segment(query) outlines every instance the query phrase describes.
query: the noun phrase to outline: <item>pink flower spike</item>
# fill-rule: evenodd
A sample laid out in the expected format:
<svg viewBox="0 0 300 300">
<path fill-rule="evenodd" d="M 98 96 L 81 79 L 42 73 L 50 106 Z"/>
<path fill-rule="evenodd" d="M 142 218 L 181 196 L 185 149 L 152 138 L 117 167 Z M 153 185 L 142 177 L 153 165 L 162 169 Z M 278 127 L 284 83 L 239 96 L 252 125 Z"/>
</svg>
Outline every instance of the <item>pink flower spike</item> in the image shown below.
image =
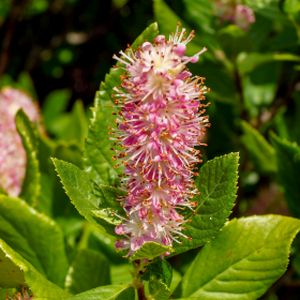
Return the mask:
<svg viewBox="0 0 300 300">
<path fill-rule="evenodd" d="M 247 30 L 251 24 L 255 22 L 255 17 L 254 13 L 252 9 L 246 6 L 242 5 L 237 5 L 236 8 L 235 17 L 235 21 L 236 25 L 245 30 Z"/>
<path fill-rule="evenodd" d="M 177 28 L 176 32 L 167 39 L 162 35 L 157 36 L 152 43 L 146 42 L 135 51 L 129 49 L 125 53 L 120 51 L 121 57 L 115 57 L 122 65 L 126 72 L 122 77 L 121 87 L 115 88 L 115 97 L 121 106 L 119 113 L 119 124 L 115 134 L 119 150 L 117 157 L 124 165 L 125 179 L 123 184 L 128 193 L 121 201 L 127 217 L 114 231 L 119 235 L 125 236 L 123 240 L 117 242 L 116 247 L 129 250 L 128 255 L 139 249 L 147 240 L 170 246 L 175 242 L 180 242 L 178 238 L 189 238 L 181 232 L 186 221 L 181 213 L 185 209 L 193 210 L 194 202 L 190 201 L 195 196 L 195 188 L 193 182 L 194 166 L 200 162 L 199 151 L 193 147 L 202 145 L 208 121 L 208 117 L 203 115 L 205 105 L 201 103 L 207 90 L 203 83 L 204 79 L 198 76 L 193 77 L 186 67 L 187 63 L 197 61 L 199 56 L 206 50 L 205 48 L 191 57 L 185 56 L 186 44 L 193 38 L 194 33 L 186 34 L 186 30 Z"/>
<path fill-rule="evenodd" d="M 0 168 L 0 187 L 6 191 L 10 196 L 17 196 L 20 194 L 23 181 L 25 175 L 26 161 L 26 154 L 22 144 L 21 139 L 17 131 L 15 124 L 15 115 L 19 109 L 23 109 L 32 122 L 38 122 L 40 118 L 38 107 L 27 94 L 19 90 L 5 86 L 0 92 Z"/>
<path fill-rule="evenodd" d="M 219 16 L 222 21 L 228 21 L 235 24 L 239 27 L 244 30 L 248 30 L 250 25 L 255 22 L 255 15 L 253 10 L 249 7 L 245 5 L 239 4 L 239 1 L 216 0 L 214 3 L 214 11 L 215 15 Z"/>
</svg>

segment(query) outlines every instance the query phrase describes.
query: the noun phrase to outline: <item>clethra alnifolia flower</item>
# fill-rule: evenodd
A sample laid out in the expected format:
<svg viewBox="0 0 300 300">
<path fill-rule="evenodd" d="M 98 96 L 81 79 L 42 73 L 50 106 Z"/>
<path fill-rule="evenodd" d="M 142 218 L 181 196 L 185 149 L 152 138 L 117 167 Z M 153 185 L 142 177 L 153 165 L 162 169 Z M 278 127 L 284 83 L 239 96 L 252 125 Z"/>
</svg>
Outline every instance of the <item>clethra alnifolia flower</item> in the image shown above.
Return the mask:
<svg viewBox="0 0 300 300">
<path fill-rule="evenodd" d="M 26 164 L 26 154 L 22 144 L 22 142 L 15 125 L 15 115 L 19 109 L 23 109 L 30 119 L 32 121 L 37 122 L 40 118 L 38 107 L 27 94 L 22 91 L 9 87 L 5 87 L 0 92 L 0 168 L 0 188 L 7 192 L 10 196 L 16 196 L 20 193 L 25 174 Z"/>
<path fill-rule="evenodd" d="M 138 249 L 147 241 L 152 241 L 170 246 L 181 237 L 188 238 L 182 233 L 183 225 L 186 221 L 180 212 L 187 208 L 192 209 L 195 204 L 190 200 L 196 192 L 193 181 L 195 166 L 200 162 L 199 153 L 195 146 L 203 145 L 203 140 L 208 121 L 207 116 L 203 116 L 205 105 L 201 103 L 207 90 L 203 83 L 203 78 L 192 75 L 187 68 L 187 64 L 197 62 L 199 56 L 207 49 L 204 49 L 192 56 L 185 56 L 187 42 L 192 40 L 194 33 L 186 34 L 186 30 L 177 28 L 176 32 L 167 39 L 162 35 L 157 36 L 152 43 L 146 41 L 135 51 L 128 47 L 127 52 L 120 51 L 120 57 L 113 56 L 125 70 L 125 74 L 122 78 L 121 87 L 115 88 L 115 94 L 116 102 L 120 104 L 120 109 L 116 134 L 117 142 L 121 149 L 117 156 L 125 167 L 125 173 L 124 186 L 128 195 L 121 200 L 127 216 L 115 230 L 117 234 L 126 236 L 115 244 L 117 248 L 129 249 L 129 255 Z"/>
<path fill-rule="evenodd" d="M 255 17 L 254 13 L 252 9 L 244 5 L 237 5 L 236 8 L 235 19 L 235 24 L 241 28 L 247 31 L 250 25 L 251 24 L 255 22 Z"/>
<path fill-rule="evenodd" d="M 214 11 L 216 15 L 220 17 L 223 21 L 228 21 L 235 24 L 239 27 L 244 30 L 248 30 L 249 26 L 253 23 L 255 22 L 255 16 L 253 10 L 249 7 L 245 5 L 239 3 L 239 1 L 235 0 L 216 0 L 214 4 Z"/>
</svg>

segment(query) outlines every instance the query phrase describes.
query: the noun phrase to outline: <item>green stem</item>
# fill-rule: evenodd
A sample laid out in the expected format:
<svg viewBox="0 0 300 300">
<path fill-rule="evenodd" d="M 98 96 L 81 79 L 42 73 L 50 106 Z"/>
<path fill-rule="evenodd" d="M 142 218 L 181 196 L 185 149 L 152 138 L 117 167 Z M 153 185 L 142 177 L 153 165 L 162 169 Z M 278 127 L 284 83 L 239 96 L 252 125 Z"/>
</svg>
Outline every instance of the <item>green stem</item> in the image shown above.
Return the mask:
<svg viewBox="0 0 300 300">
<path fill-rule="evenodd" d="M 145 265 L 141 260 L 137 260 L 133 262 L 134 268 L 133 281 L 133 285 L 137 290 L 138 296 L 138 300 L 147 300 L 147 298 L 145 292 L 144 284 L 142 279 L 141 278 L 142 275 L 145 271 Z"/>
</svg>

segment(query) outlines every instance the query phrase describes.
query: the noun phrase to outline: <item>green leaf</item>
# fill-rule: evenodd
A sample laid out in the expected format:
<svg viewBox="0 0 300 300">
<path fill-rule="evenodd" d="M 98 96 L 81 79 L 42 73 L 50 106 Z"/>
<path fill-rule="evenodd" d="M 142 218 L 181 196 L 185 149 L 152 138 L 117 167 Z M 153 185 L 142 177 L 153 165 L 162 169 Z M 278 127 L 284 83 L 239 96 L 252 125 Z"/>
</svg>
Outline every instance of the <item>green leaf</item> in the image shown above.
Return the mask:
<svg viewBox="0 0 300 300">
<path fill-rule="evenodd" d="M 52 217 L 53 201 L 54 196 L 55 198 L 54 192 L 55 194 L 54 187 L 54 177 L 50 176 L 49 175 L 45 173 L 41 173 L 41 188 L 43 192 L 41 193 L 40 198 L 38 204 L 35 208 L 40 212 L 50 217 Z"/>
<path fill-rule="evenodd" d="M 20 197 L 24 199 L 31 205 L 36 206 L 38 202 L 40 194 L 41 188 L 40 183 L 40 179 L 39 162 L 37 158 L 37 140 L 33 125 L 23 111 L 19 110 L 16 115 L 16 126 L 22 140 L 22 142 L 26 152 L 27 160 L 25 179 L 24 180 Z"/>
<path fill-rule="evenodd" d="M 269 45 L 269 40 L 271 32 L 273 32 L 273 21 L 267 18 L 257 15 L 255 17 L 256 19 L 254 23 L 252 23 L 248 31 L 245 36 L 248 41 L 247 42 L 248 47 L 246 48 L 242 48 L 242 53 L 246 53 L 248 51 L 261 51 L 261 49 L 266 49 L 265 44 L 267 40 Z M 237 57 L 239 57 L 239 54 L 237 53 Z M 270 45 L 270 49 L 272 46 L 274 45 Z M 277 39 L 277 34 L 276 37 Z"/>
<path fill-rule="evenodd" d="M 92 118 L 90 121 L 87 139 L 85 145 L 85 157 L 86 169 L 98 184 L 103 183 L 109 185 L 117 185 L 119 181 L 118 176 L 119 170 L 114 169 L 115 163 L 112 158 L 115 154 L 114 150 L 112 150 L 113 143 L 110 139 L 110 131 L 115 125 L 115 121 L 116 117 L 112 114 L 117 111 L 112 99 L 112 93 L 114 87 L 120 86 L 121 82 L 120 75 L 124 74 L 124 70 L 120 68 L 112 68 L 105 78 L 105 81 L 101 83 L 100 90 L 96 93 L 95 104 L 92 110 L 93 114 Z M 143 42 L 147 40 L 152 41 L 155 36 L 158 35 L 157 23 L 153 23 L 139 36 L 133 44 L 133 47 L 137 47 Z"/>
<path fill-rule="evenodd" d="M 217 32 L 218 40 L 219 41 L 222 48 L 226 54 L 227 55 L 232 59 L 230 60 L 234 60 L 238 53 L 251 49 L 252 43 L 251 45 L 251 40 L 248 36 L 248 32 L 247 32 L 236 25 L 234 24 L 229 24 L 225 26 L 224 26 Z M 232 76 L 234 71 L 232 70 L 233 72 L 231 74 Z"/>
<path fill-rule="evenodd" d="M 165 300 L 169 299 L 170 291 L 167 285 L 164 283 L 158 280 L 150 280 L 149 285 L 149 292 L 153 300 Z"/>
<path fill-rule="evenodd" d="M 209 94 L 210 99 L 212 99 L 211 104 L 215 106 L 222 102 L 222 104 L 232 104 L 236 111 L 236 107 L 239 102 L 239 100 L 237 96 L 235 83 L 232 77 L 228 75 L 228 71 L 223 67 L 221 63 L 204 62 L 201 66 L 201 74 L 206 78 L 206 84 L 213 90 Z M 225 113 L 219 114 L 221 113 L 217 112 L 217 116 L 219 119 L 227 117 Z M 226 125 L 221 121 L 223 130 L 225 130 L 224 125 L 226 126 L 225 128 L 229 126 L 227 121 Z M 214 73 L 218 70 L 219 77 L 215 78 Z M 214 108 L 211 106 L 209 107 L 210 113 Z M 221 108 L 221 109 L 223 113 L 223 108 Z M 215 127 L 217 125 L 213 123 Z M 221 150 L 224 151 L 224 148 Z M 222 135 L 221 133 L 218 134 Z"/>
<path fill-rule="evenodd" d="M 6 287 L 10 287 L 25 283 L 30 289 L 34 295 L 34 299 L 62 300 L 69 296 L 67 292 L 48 280 L 40 273 L 27 261 L 18 253 L 2 240 L 0 238 L 0 257 L 5 256 L 5 260 L 0 262 L 0 275 L 3 270 L 3 272 L 8 271 L 5 275 L 0 277 L 0 285 Z M 12 270 L 15 274 L 11 277 L 8 277 L 8 276 Z"/>
<path fill-rule="evenodd" d="M 87 139 L 85 145 L 85 158 L 86 170 L 91 173 L 91 175 L 97 183 L 115 185 L 119 182 L 117 169 L 114 169 L 115 164 L 113 160 L 114 152 L 112 149 L 113 144 L 109 137 L 109 132 L 114 125 L 115 119 L 113 113 L 116 109 L 113 103 L 109 101 L 110 94 L 106 93 L 103 82 L 101 85 L 100 91 L 96 93 L 95 102 L 95 106 L 93 109 L 93 117 L 90 123 Z M 115 87 L 120 85 L 119 79 L 120 73 L 120 69 L 115 69 L 115 71 L 111 71 L 110 76 L 114 72 L 119 74 L 114 78 L 109 81 L 115 80 Z"/>
<path fill-rule="evenodd" d="M 40 273 L 45 275 L 49 280 L 63 287 L 65 274 L 67 273 L 68 264 L 65 252 L 63 236 L 58 226 L 50 219 L 44 215 L 39 213 L 20 199 L 6 196 L 0 194 L 0 238 L 15 251 L 17 252 Z"/>
<path fill-rule="evenodd" d="M 225 226 L 216 239 L 209 243 L 201 250 L 184 276 L 182 284 L 183 297 L 205 300 L 226 299 L 230 300 L 239 299 L 255 300 L 262 296 L 271 285 L 286 271 L 291 242 L 300 229 L 300 221 L 292 218 L 274 215 L 268 215 L 266 216 L 257 216 L 232 220 Z"/>
<path fill-rule="evenodd" d="M 291 105 L 282 105 L 277 111 L 273 120 L 275 127 L 274 128 L 280 137 L 280 138 L 285 139 L 291 141 L 296 141 L 299 145 L 300 139 L 300 128 L 299 124 L 300 114 L 300 93 L 297 91 L 295 91 L 292 96 L 291 101 Z"/>
<path fill-rule="evenodd" d="M 121 189 L 106 185 L 99 185 L 95 184 L 94 187 L 95 193 L 98 198 L 103 199 L 101 204 L 100 202 L 100 207 L 103 209 L 111 208 L 115 210 L 118 210 L 118 213 L 123 214 L 120 210 L 120 202 L 115 199 L 126 195 L 126 191 Z"/>
<path fill-rule="evenodd" d="M 300 11 L 300 5 L 299 1 L 295 0 L 286 0 L 284 3 L 284 10 L 289 14 L 293 15 L 297 15 Z"/>
<path fill-rule="evenodd" d="M 82 166 L 82 152 L 80 149 L 78 144 L 63 141 L 55 142 L 43 136 L 40 136 L 38 146 L 39 146 L 38 150 L 41 175 L 41 186 L 42 192 L 36 209 L 46 214 L 51 217 L 55 217 L 55 219 L 60 216 L 64 216 L 65 218 L 74 217 L 81 218 L 65 193 L 58 177 L 53 167 L 51 157 L 56 157 L 64 160 L 65 159 L 79 166 Z"/>
<path fill-rule="evenodd" d="M 38 155 L 39 165 L 41 173 L 50 174 L 54 174 L 54 171 L 52 165 L 51 159 L 50 159 L 54 152 L 56 145 L 54 141 L 43 134 L 39 134 L 38 137 Z"/>
<path fill-rule="evenodd" d="M 86 292 L 67 298 L 66 300 L 123 300 L 134 299 L 134 289 L 132 288 L 127 285 L 108 285 L 110 286 L 105 286 L 90 290 Z"/>
<path fill-rule="evenodd" d="M 299 178 L 300 160 L 300 147 L 296 143 L 292 143 L 288 141 L 280 139 L 280 138 L 272 134 L 272 141 L 274 145 L 276 152 L 277 163 L 278 169 L 278 177 L 280 182 L 284 188 L 286 201 L 292 214 L 299 218 L 300 216 L 300 197 L 299 199 L 300 192 L 300 182 Z"/>
<path fill-rule="evenodd" d="M 103 208 L 101 209 L 93 210 L 92 209 L 91 214 L 98 219 L 102 220 L 106 222 L 111 225 L 115 226 L 119 224 L 120 224 L 120 220 L 115 217 L 115 210 L 110 208 Z"/>
<path fill-rule="evenodd" d="M 278 0 L 261 0 L 257 1 L 249 0 L 245 0 L 244 3 L 246 5 L 253 9 L 255 13 L 270 19 L 275 20 L 280 23 L 286 25 L 291 25 L 289 21 L 285 15 L 284 15 L 280 9 L 279 2 Z"/>
<path fill-rule="evenodd" d="M 78 100 L 75 103 L 70 113 L 61 114 L 61 115 L 55 118 L 53 122 L 49 125 L 48 129 L 50 133 L 54 134 L 56 137 L 65 141 L 70 141 L 79 143 L 82 147 L 87 134 L 87 119 L 85 114 L 84 107 L 82 102 Z"/>
<path fill-rule="evenodd" d="M 172 281 L 169 288 L 172 294 L 174 292 L 175 294 L 176 289 L 180 283 L 182 279 L 182 277 L 180 273 L 174 269 L 172 271 Z"/>
<path fill-rule="evenodd" d="M 48 94 L 44 101 L 42 109 L 43 116 L 44 118 L 44 122 L 48 130 L 51 129 L 56 120 L 56 118 L 60 116 L 67 108 L 67 106 L 71 96 L 71 94 L 70 90 L 64 89 L 60 90 L 55 90 Z"/>
<path fill-rule="evenodd" d="M 87 246 L 85 246 L 89 248 L 100 252 L 107 257 L 107 259 L 113 264 L 115 264 L 120 265 L 121 263 L 125 263 L 128 261 L 127 260 L 117 253 L 115 247 L 115 239 L 112 239 L 110 235 L 109 236 L 106 232 L 98 230 L 94 227 L 91 231 L 88 237 Z M 115 278 L 112 275 L 111 278 Z"/>
<path fill-rule="evenodd" d="M 126 284 L 131 282 L 132 280 L 133 267 L 132 264 L 119 264 L 117 265 L 111 265 L 111 276 L 112 284 Z"/>
<path fill-rule="evenodd" d="M 242 78 L 243 96 L 244 100 L 244 104 L 250 115 L 254 117 L 258 116 L 261 109 L 266 107 L 270 105 L 274 100 L 277 88 L 277 82 L 279 78 L 281 65 L 277 62 L 270 62 L 268 63 L 262 64 L 255 68 L 252 72 L 245 74 Z"/>
<path fill-rule="evenodd" d="M 0 287 L 8 288 L 12 288 L 20 286 L 24 284 L 25 282 L 24 275 L 23 273 L 18 266 L 17 266 L 7 257 L 5 252 L 3 252 L 1 246 L 0 247 Z M 0 246 L 2 241 L 0 239 Z"/>
<path fill-rule="evenodd" d="M 242 143 L 246 148 L 257 170 L 258 170 L 265 174 L 273 173 L 277 171 L 275 151 L 273 147 L 271 146 L 260 132 L 243 120 L 241 124 L 244 133 L 241 139 Z"/>
<path fill-rule="evenodd" d="M 271 40 L 268 40 L 269 47 L 269 51 L 273 51 L 278 53 L 280 51 L 287 51 L 297 46 L 299 38 L 298 37 L 300 33 L 299 31 L 297 35 L 297 33 L 296 29 L 292 27 L 283 27 L 281 31 L 276 34 Z M 294 68 L 296 69 L 296 65 Z"/>
<path fill-rule="evenodd" d="M 62 160 L 65 160 L 69 162 L 74 164 L 79 167 L 82 167 L 83 163 L 82 158 L 82 150 L 79 144 L 74 141 L 70 141 L 66 142 L 63 140 L 61 140 L 55 144 L 55 148 L 51 156 L 54 157 L 58 158 Z M 50 157 L 51 166 L 52 168 L 52 162 Z"/>
<path fill-rule="evenodd" d="M 194 214 L 190 216 L 190 221 L 185 224 L 186 229 L 183 233 L 192 239 L 181 239 L 181 244 L 174 244 L 175 253 L 185 252 L 185 251 L 202 246 L 217 235 L 220 230 L 224 225 L 231 212 L 236 198 L 238 174 L 238 167 L 239 153 L 231 153 L 213 159 L 207 162 L 200 170 L 200 174 L 196 180 L 196 185 L 199 191 L 199 196 L 196 197 L 198 204 Z"/>
<path fill-rule="evenodd" d="M 300 62 L 300 56 L 289 53 L 254 53 L 256 52 L 248 53 L 243 52 L 238 55 L 237 60 L 237 66 L 240 73 L 241 74 L 249 73 L 250 72 L 260 65 L 268 62 L 277 61 L 281 61 Z"/>
<path fill-rule="evenodd" d="M 37 99 L 37 95 L 32 78 L 30 77 L 29 73 L 23 71 L 18 77 L 18 82 L 16 83 L 16 87 L 19 89 L 24 90 L 30 94 L 30 96 L 36 99 Z"/>
<path fill-rule="evenodd" d="M 154 279 L 158 279 L 162 282 L 168 286 L 170 286 L 170 285 L 172 281 L 172 268 L 170 264 L 164 259 L 159 258 L 156 260 L 148 266 L 146 271 L 143 276 L 143 279 L 147 280 Z"/>
<path fill-rule="evenodd" d="M 200 0 L 196 1 L 190 0 L 184 0 L 185 7 L 186 7 L 189 19 L 190 19 L 203 31 L 211 34 L 215 34 L 215 30 L 212 25 L 213 17 L 212 19 L 213 9 L 213 4 L 211 1 L 207 0 Z"/>
<path fill-rule="evenodd" d="M 66 279 L 65 286 L 67 290 L 74 294 L 80 293 L 99 286 L 108 285 L 110 282 L 109 261 L 100 253 L 93 250 L 87 249 L 81 249 L 77 254 L 71 265 L 68 273 Z"/>
<path fill-rule="evenodd" d="M 130 258 L 131 261 L 143 259 L 147 259 L 151 260 L 154 259 L 154 258 L 164 254 L 167 252 L 172 252 L 173 250 L 171 247 L 165 246 L 161 244 L 154 242 L 147 242 L 143 244 L 142 247 L 137 250 Z"/>
<path fill-rule="evenodd" d="M 298 0 L 285 0 L 283 6 L 284 11 L 288 14 L 289 19 L 291 20 L 295 27 L 297 31 L 298 36 L 298 40 L 299 40 L 300 34 L 300 4 Z"/>
<path fill-rule="evenodd" d="M 112 196 L 117 197 L 118 194 L 113 194 L 113 190 L 117 193 L 117 189 L 112 188 L 102 185 L 98 185 L 94 184 L 90 177 L 90 174 L 80 169 L 75 165 L 57 159 L 53 159 L 56 171 L 60 178 L 64 188 L 71 201 L 81 215 L 91 222 L 97 225 L 100 229 L 104 229 L 114 237 L 114 227 L 112 222 L 107 221 L 114 217 L 111 214 L 112 210 L 110 208 L 118 208 L 116 203 L 111 207 L 110 206 L 113 202 Z M 108 209 L 105 212 L 104 208 Z M 97 211 L 102 213 L 97 214 Z M 99 192 L 100 189 L 101 195 Z"/>
</svg>

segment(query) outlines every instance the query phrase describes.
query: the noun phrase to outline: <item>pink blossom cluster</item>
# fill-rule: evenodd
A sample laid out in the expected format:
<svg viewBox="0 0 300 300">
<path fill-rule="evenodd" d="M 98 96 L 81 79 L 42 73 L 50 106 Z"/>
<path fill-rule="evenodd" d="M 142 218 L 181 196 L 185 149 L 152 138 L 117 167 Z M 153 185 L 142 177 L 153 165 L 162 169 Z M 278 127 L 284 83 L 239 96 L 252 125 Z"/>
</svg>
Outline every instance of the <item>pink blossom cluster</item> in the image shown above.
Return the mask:
<svg viewBox="0 0 300 300">
<path fill-rule="evenodd" d="M 0 168 L 0 188 L 7 192 L 10 196 L 17 196 L 20 192 L 25 174 L 26 164 L 26 154 L 22 144 L 21 139 L 17 131 L 15 123 L 15 117 L 16 113 L 19 109 L 23 109 L 24 111 L 32 121 L 39 121 L 39 113 L 38 108 L 29 96 L 22 91 L 9 87 L 5 87 L 0 92 Z"/>
<path fill-rule="evenodd" d="M 221 18 L 222 20 L 229 21 L 235 24 L 241 28 L 245 30 L 247 30 L 251 24 L 255 22 L 255 16 L 253 10 L 249 7 L 238 3 L 238 1 L 232 0 L 216 0 L 214 8 L 215 8 L 215 14 Z"/>
<path fill-rule="evenodd" d="M 195 204 L 190 200 L 196 192 L 194 186 L 193 180 L 195 165 L 200 162 L 199 153 L 194 147 L 203 144 L 203 137 L 209 120 L 203 115 L 205 105 L 201 103 L 207 90 L 201 77 L 193 77 L 186 66 L 190 62 L 195 63 L 206 48 L 190 57 L 185 55 L 186 45 L 193 37 L 194 33 L 186 34 L 186 30 L 177 28 L 176 32 L 167 39 L 162 35 L 157 36 L 152 43 L 146 41 L 134 52 L 130 47 L 126 52 L 120 51 L 120 57 L 114 56 L 126 73 L 122 78 L 121 87 L 115 88 L 115 97 L 121 108 L 117 119 L 118 127 L 116 134 L 118 143 L 121 149 L 117 156 L 125 166 L 125 174 L 124 185 L 129 194 L 121 200 L 127 216 L 115 230 L 117 234 L 126 236 L 115 244 L 117 248 L 129 249 L 129 255 L 138 249 L 147 241 L 154 241 L 171 247 L 174 241 L 179 242 L 178 237 L 188 238 L 182 233 L 183 225 L 186 221 L 181 212 L 187 208 L 192 209 Z"/>
</svg>

